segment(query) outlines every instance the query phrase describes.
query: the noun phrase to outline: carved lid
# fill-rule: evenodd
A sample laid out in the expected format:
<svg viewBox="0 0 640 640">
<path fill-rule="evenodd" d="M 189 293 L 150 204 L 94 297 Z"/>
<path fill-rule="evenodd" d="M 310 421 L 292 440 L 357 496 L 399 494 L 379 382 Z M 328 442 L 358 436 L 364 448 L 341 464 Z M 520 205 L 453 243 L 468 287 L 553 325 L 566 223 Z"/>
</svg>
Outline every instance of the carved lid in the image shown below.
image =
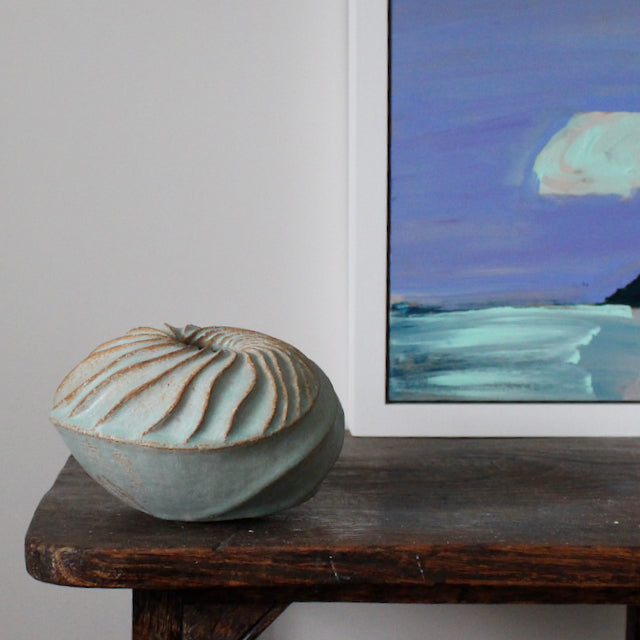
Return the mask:
<svg viewBox="0 0 640 640">
<path fill-rule="evenodd" d="M 318 397 L 320 382 L 317 366 L 291 345 L 258 332 L 228 327 L 198 327 L 189 325 L 182 329 L 167 326 L 165 330 L 143 327 L 133 329 L 123 336 L 100 345 L 67 375 L 56 391 L 51 419 L 57 425 L 101 437 L 156 446 L 188 448 L 205 448 L 230 445 L 271 435 L 296 422 L 309 411 Z"/>
</svg>

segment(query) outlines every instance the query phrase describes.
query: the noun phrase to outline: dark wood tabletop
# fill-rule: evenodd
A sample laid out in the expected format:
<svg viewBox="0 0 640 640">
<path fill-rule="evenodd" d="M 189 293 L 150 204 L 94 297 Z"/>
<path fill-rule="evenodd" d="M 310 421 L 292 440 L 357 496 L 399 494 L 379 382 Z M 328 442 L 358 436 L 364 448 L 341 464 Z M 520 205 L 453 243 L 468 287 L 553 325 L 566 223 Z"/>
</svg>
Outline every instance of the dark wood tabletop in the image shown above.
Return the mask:
<svg viewBox="0 0 640 640">
<path fill-rule="evenodd" d="M 214 523 L 189 523 L 162 521 L 129 508 L 99 487 L 71 457 L 37 510 L 26 536 L 26 562 L 29 573 L 39 580 L 63 585 L 161 590 L 206 589 L 218 599 L 293 601 L 471 602 L 640 603 L 640 439 L 615 438 L 424 439 L 416 438 L 347 438 L 340 459 L 314 498 L 297 507 L 266 518 Z"/>
</svg>

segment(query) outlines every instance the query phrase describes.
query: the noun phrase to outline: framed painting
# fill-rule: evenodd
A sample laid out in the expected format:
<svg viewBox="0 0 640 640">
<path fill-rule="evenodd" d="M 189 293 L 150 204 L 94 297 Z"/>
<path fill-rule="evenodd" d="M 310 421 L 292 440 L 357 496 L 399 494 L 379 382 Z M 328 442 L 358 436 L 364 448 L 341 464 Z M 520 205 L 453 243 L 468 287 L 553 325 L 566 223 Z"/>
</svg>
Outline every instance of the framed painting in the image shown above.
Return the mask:
<svg viewBox="0 0 640 640">
<path fill-rule="evenodd" d="M 355 434 L 442 435 L 579 435 L 592 430 L 611 435 L 632 435 L 640 390 L 640 211 L 640 41 L 640 8 L 635 1 L 542 0 L 534 4 L 512 0 L 351 0 L 350 9 L 350 424 Z"/>
</svg>

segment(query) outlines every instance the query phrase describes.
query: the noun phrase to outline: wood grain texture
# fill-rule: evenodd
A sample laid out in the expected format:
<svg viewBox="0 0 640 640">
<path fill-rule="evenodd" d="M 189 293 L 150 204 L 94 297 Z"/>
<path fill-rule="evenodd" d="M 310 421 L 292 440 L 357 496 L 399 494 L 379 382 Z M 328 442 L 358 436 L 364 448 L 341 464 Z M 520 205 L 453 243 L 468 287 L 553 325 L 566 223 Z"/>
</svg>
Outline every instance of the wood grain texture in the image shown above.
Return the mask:
<svg viewBox="0 0 640 640">
<path fill-rule="evenodd" d="M 26 537 L 27 570 L 39 580 L 75 586 L 147 589 L 207 589 L 214 600 L 290 602 L 303 600 L 414 602 L 596 602 L 640 604 L 640 439 L 621 438 L 521 439 L 443 439 L 347 438 L 342 456 L 314 498 L 299 507 L 259 520 L 199 524 L 159 521 L 124 506 L 93 482 L 71 458 L 36 512 Z"/>
<path fill-rule="evenodd" d="M 133 640 L 179 640 L 183 639 L 182 628 L 182 598 L 180 592 L 158 591 L 134 591 L 133 596 L 132 634 Z"/>
</svg>

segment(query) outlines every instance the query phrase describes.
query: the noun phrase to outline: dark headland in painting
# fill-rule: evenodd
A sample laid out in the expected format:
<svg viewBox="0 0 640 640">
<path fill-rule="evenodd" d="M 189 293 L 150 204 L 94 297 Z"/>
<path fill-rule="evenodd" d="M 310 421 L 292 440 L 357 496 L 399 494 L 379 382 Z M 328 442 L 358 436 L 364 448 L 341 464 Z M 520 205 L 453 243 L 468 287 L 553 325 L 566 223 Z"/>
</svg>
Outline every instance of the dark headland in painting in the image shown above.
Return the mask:
<svg viewBox="0 0 640 640">
<path fill-rule="evenodd" d="M 612 295 L 605 298 L 605 303 L 610 304 L 623 304 L 635 308 L 640 308 L 640 275 L 624 287 L 616 290 Z"/>
<path fill-rule="evenodd" d="M 623 287 L 618 289 L 611 295 L 606 297 L 603 302 L 598 304 L 613 304 L 626 305 L 631 307 L 640 309 L 640 274 L 636 278 Z M 390 305 L 390 309 L 394 314 L 402 316 L 408 316 L 421 315 L 429 313 L 436 313 L 448 310 L 439 306 L 425 305 L 415 302 L 404 302 L 396 302 Z"/>
</svg>

